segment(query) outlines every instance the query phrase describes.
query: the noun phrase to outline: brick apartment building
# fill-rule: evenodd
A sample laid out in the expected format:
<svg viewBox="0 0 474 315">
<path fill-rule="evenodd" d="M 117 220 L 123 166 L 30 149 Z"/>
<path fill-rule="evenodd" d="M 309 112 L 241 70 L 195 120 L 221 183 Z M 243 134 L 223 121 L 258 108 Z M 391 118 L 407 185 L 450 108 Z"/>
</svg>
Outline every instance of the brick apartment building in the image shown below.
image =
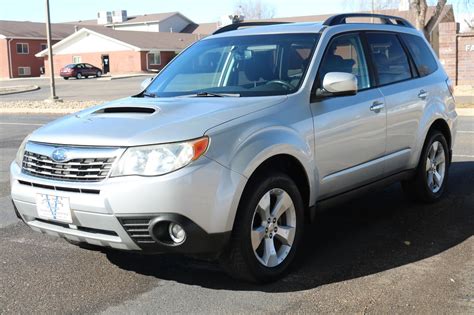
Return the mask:
<svg viewBox="0 0 474 315">
<path fill-rule="evenodd" d="M 198 35 L 193 34 L 162 32 L 121 31 L 100 27 L 87 26 L 67 37 L 53 46 L 54 56 L 54 68 L 56 73 L 65 65 L 73 63 L 87 63 L 104 68 L 104 60 L 107 59 L 108 70 L 113 74 L 147 72 L 159 71 L 178 53 L 191 44 L 199 39 Z M 48 50 L 43 50 L 35 55 L 44 59 L 46 64 L 48 59 Z M 45 67 L 47 76 L 49 69 Z"/>
<path fill-rule="evenodd" d="M 0 78 L 13 78 L 35 76 L 40 76 L 44 65 L 43 59 L 34 55 L 46 48 L 46 32 L 44 23 L 23 22 L 11 21 L 0 21 Z M 52 35 L 53 43 L 58 42 L 74 32 L 74 26 L 65 24 L 55 24 L 52 28 Z"/>
<path fill-rule="evenodd" d="M 64 65 L 78 61 L 87 62 L 101 67 L 102 59 L 93 57 L 89 53 L 94 53 L 110 57 L 112 61 L 110 71 L 117 73 L 159 70 L 180 51 L 192 42 L 203 36 L 209 34 L 207 24 L 198 25 L 178 12 L 161 13 L 136 16 L 128 16 L 125 10 L 110 12 L 106 11 L 98 13 L 98 19 L 56 24 L 52 23 L 52 33 L 53 45 L 84 28 L 87 28 L 108 37 L 109 41 L 101 41 L 102 44 L 114 45 L 114 38 L 129 44 L 132 50 L 139 53 L 132 53 L 132 58 L 126 51 L 130 50 L 129 46 L 121 54 L 113 48 L 107 46 L 97 46 L 94 52 L 76 51 L 69 56 L 64 52 L 55 64 L 56 72 Z M 46 70 L 44 57 L 46 46 L 46 29 L 44 23 L 12 21 L 0 21 L 0 78 L 38 77 Z M 151 40 L 151 45 L 146 45 L 139 38 Z M 137 32 L 128 36 L 121 36 L 132 31 Z M 165 35 L 150 36 L 151 33 Z M 183 36 L 174 36 L 182 32 Z M 151 54 L 146 53 L 147 48 Z"/>
</svg>

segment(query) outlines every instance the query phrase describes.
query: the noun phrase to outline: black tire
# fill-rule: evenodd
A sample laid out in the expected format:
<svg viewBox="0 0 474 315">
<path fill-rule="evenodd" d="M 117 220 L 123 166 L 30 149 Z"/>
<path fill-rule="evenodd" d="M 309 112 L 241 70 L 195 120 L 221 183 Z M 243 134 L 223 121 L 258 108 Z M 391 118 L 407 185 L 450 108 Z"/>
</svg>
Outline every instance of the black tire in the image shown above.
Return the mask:
<svg viewBox="0 0 474 315">
<path fill-rule="evenodd" d="M 76 75 L 76 79 L 80 79 L 83 78 L 82 73 L 77 73 Z"/>
<path fill-rule="evenodd" d="M 101 71 L 97 71 L 96 76 L 96 78 L 98 78 L 102 76 L 102 72 Z"/>
<path fill-rule="evenodd" d="M 302 198 L 297 186 L 290 177 L 282 173 L 274 173 L 257 177 L 250 181 L 245 189 L 240 202 L 235 221 L 229 245 L 220 258 L 221 267 L 233 278 L 246 281 L 264 283 L 274 281 L 282 277 L 288 270 L 294 258 L 303 233 L 304 219 L 304 206 Z M 280 189 L 287 193 L 290 197 L 295 209 L 296 219 L 296 225 L 294 241 L 289 252 L 282 262 L 273 267 L 268 267 L 259 262 L 252 247 L 251 240 L 251 231 L 255 210 L 260 200 L 266 193 L 275 188 Z"/>
<path fill-rule="evenodd" d="M 450 162 L 449 157 L 449 148 L 445 137 L 441 132 L 434 130 L 427 136 L 415 175 L 411 180 L 402 181 L 402 188 L 405 194 L 409 199 L 420 202 L 429 203 L 438 201 L 442 196 L 446 188 L 448 175 L 449 175 L 449 166 Z M 428 157 L 429 152 L 434 142 L 439 142 L 442 146 L 444 150 L 445 166 L 444 176 L 438 191 L 434 192 L 428 185 L 427 169 Z"/>
<path fill-rule="evenodd" d="M 63 77 L 64 80 L 68 80 L 70 78 L 68 77 Z"/>
</svg>

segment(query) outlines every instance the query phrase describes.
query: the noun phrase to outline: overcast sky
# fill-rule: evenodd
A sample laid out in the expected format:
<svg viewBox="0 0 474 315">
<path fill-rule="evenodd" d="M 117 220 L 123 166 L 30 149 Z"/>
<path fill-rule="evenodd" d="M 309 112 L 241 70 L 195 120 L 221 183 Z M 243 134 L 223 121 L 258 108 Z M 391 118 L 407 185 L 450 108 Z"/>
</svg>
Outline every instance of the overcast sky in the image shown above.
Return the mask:
<svg viewBox="0 0 474 315">
<path fill-rule="evenodd" d="M 147 13 L 154 13 L 179 11 L 195 22 L 211 22 L 219 20 L 221 16 L 233 14 L 236 0 L 50 0 L 51 12 L 53 22 L 75 21 L 96 18 L 96 12 L 104 10 L 127 10 L 129 15 L 139 15 Z M 355 1 L 369 1 L 367 0 L 263 0 L 275 7 L 275 17 L 321 14 L 348 11 L 355 6 L 349 4 Z M 44 0 L 0 0 L 0 20 L 41 21 L 45 20 Z M 450 4 L 460 0 L 450 0 Z"/>
</svg>

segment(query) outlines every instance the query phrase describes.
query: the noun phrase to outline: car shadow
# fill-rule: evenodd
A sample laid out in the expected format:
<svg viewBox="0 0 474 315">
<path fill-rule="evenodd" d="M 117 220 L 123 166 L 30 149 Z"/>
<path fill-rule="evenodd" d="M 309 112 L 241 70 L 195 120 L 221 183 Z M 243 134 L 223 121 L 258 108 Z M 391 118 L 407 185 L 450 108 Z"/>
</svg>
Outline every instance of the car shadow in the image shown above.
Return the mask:
<svg viewBox="0 0 474 315">
<path fill-rule="evenodd" d="M 304 240 L 293 268 L 287 276 L 273 284 L 257 285 L 236 281 L 229 277 L 215 264 L 178 256 L 166 255 L 151 256 L 113 251 L 106 251 L 106 255 L 111 262 L 121 268 L 142 274 L 186 284 L 195 285 L 215 289 L 262 291 L 267 292 L 287 292 L 305 290 L 328 284 L 366 276 L 401 266 L 433 256 L 461 243 L 474 234 L 474 162 L 454 162 L 450 171 L 448 190 L 444 199 L 434 204 L 417 204 L 405 199 L 398 184 L 365 195 L 317 215 L 316 222 L 306 227 Z"/>
</svg>

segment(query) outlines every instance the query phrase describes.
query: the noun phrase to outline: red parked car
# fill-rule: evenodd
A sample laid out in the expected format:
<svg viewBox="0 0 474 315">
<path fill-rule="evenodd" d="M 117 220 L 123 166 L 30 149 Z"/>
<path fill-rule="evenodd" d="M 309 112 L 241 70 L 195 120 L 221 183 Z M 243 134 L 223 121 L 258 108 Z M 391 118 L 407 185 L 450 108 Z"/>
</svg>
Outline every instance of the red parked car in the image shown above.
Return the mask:
<svg viewBox="0 0 474 315">
<path fill-rule="evenodd" d="M 70 77 L 74 77 L 78 79 L 85 78 L 83 77 L 87 78 L 91 76 L 99 77 L 103 74 L 101 69 L 89 64 L 85 63 L 80 63 L 76 64 L 70 64 L 66 66 L 60 70 L 60 75 L 67 81 Z"/>
</svg>

